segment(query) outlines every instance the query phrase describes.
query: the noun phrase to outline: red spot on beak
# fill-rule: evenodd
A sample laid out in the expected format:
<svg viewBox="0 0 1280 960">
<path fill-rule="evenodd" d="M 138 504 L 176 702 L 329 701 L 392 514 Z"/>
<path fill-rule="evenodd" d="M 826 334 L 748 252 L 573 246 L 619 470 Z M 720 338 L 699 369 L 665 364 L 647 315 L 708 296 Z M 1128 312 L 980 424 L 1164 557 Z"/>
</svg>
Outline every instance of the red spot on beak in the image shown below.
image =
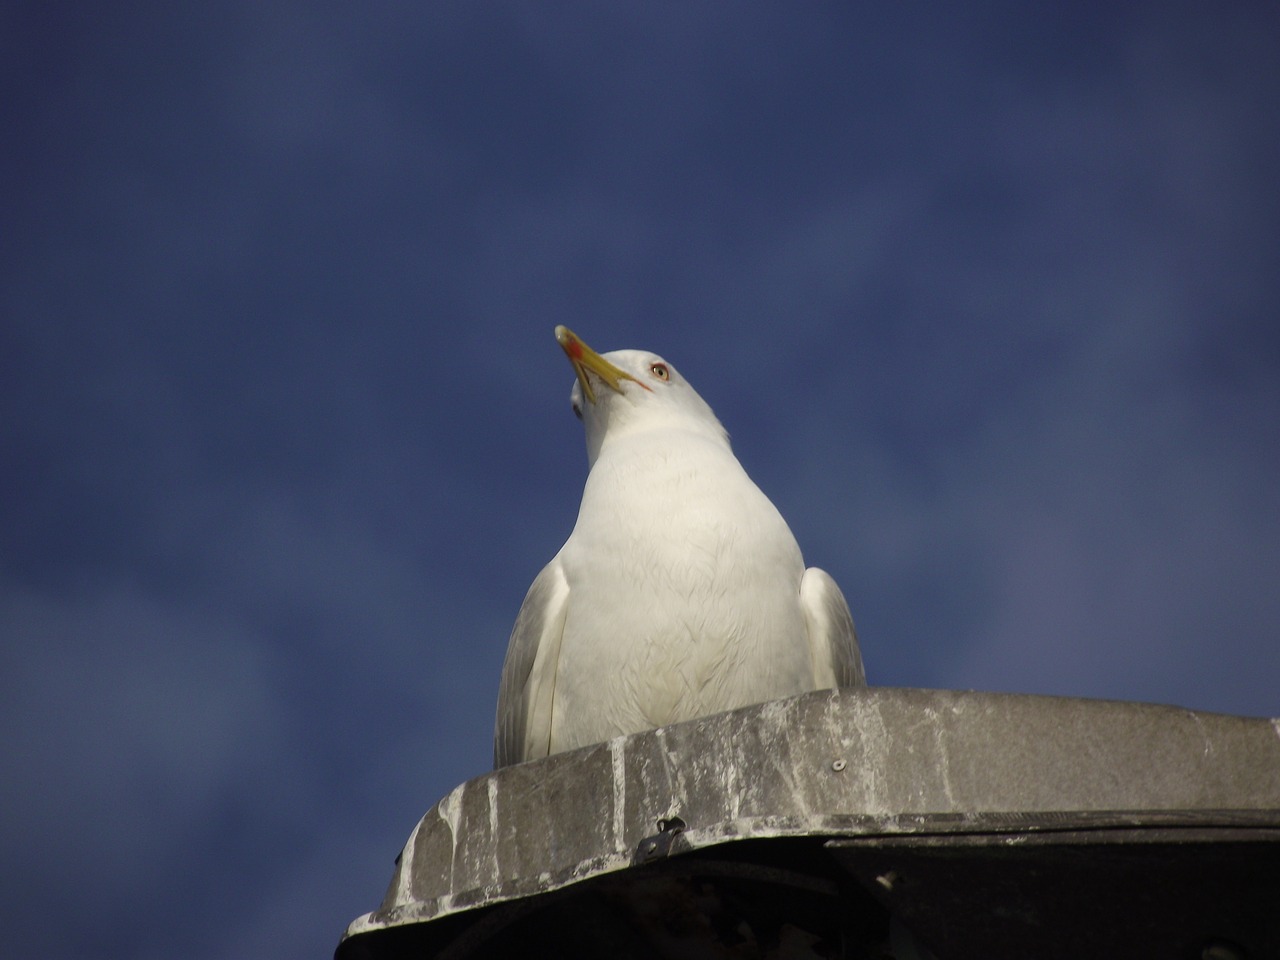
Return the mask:
<svg viewBox="0 0 1280 960">
<path fill-rule="evenodd" d="M 575 339 L 571 339 L 566 347 L 566 351 L 573 360 L 582 360 L 583 352 L 582 344 Z"/>
</svg>

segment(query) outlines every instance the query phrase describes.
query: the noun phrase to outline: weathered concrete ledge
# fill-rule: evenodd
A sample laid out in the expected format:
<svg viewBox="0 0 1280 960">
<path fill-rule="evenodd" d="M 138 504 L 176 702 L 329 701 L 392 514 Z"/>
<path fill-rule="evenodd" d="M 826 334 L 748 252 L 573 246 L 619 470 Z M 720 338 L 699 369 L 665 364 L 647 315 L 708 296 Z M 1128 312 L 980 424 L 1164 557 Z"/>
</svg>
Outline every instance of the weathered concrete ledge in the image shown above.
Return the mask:
<svg viewBox="0 0 1280 960">
<path fill-rule="evenodd" d="M 743 839 L 812 836 L 831 838 L 991 831 L 1014 822 L 1025 829 L 1140 825 L 1144 823 L 1229 820 L 1236 815 L 1268 811 L 1263 821 L 1280 826 L 1280 721 L 1213 714 L 1140 703 L 892 688 L 816 692 L 623 738 L 553 757 L 500 770 L 460 785 L 425 815 L 408 840 L 381 908 L 352 922 L 344 940 L 556 889 L 631 866 L 641 842 L 660 832 L 660 821 L 682 820 L 679 849 L 689 851 Z"/>
</svg>

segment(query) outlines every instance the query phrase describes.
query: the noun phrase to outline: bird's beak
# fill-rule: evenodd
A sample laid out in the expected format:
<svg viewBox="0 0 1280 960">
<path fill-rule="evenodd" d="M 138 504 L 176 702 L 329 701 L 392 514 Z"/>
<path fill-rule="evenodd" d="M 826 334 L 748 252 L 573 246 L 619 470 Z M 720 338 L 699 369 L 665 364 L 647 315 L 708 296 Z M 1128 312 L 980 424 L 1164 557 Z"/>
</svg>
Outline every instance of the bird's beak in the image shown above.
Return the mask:
<svg viewBox="0 0 1280 960">
<path fill-rule="evenodd" d="M 647 385 L 614 365 L 590 348 L 575 334 L 562 324 L 555 327 L 555 336 L 573 366 L 584 395 L 593 405 L 597 400 L 588 375 L 588 371 L 595 374 L 609 387 L 617 392 L 622 393 L 620 382 L 625 379 L 635 382 L 645 389 L 650 389 Z"/>
</svg>

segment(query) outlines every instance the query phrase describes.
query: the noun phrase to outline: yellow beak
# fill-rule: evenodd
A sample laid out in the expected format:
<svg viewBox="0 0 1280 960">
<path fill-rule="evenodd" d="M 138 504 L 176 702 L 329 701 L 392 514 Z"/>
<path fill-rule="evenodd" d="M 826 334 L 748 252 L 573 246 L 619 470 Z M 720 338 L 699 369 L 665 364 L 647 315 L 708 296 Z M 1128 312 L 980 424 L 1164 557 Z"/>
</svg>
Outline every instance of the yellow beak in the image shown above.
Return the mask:
<svg viewBox="0 0 1280 960">
<path fill-rule="evenodd" d="M 617 392 L 622 393 L 620 382 L 624 379 L 637 383 L 646 390 L 650 389 L 647 385 L 614 365 L 590 348 L 573 332 L 563 325 L 556 325 L 555 330 L 555 337 L 572 364 L 584 395 L 593 405 L 597 400 L 587 372 L 595 373 L 607 386 Z"/>
</svg>

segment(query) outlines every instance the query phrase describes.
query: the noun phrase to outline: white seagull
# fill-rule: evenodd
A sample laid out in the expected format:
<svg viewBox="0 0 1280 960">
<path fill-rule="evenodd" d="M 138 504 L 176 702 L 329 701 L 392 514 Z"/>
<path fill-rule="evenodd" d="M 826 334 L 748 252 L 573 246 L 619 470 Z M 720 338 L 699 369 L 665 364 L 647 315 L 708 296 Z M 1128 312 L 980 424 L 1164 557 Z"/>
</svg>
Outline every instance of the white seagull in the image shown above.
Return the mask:
<svg viewBox="0 0 1280 960">
<path fill-rule="evenodd" d="M 819 568 L 805 568 L 795 537 L 773 504 L 744 472 L 715 413 L 668 361 L 651 353 L 629 349 L 598 355 L 565 326 L 554 330 L 577 375 L 570 402 L 585 425 L 589 469 L 577 522 L 566 543 L 533 581 L 511 633 L 500 685 L 495 732 L 495 766 L 501 767 L 652 728 L 814 690 L 865 685 L 865 676 L 850 610 L 835 580 Z"/>
</svg>

